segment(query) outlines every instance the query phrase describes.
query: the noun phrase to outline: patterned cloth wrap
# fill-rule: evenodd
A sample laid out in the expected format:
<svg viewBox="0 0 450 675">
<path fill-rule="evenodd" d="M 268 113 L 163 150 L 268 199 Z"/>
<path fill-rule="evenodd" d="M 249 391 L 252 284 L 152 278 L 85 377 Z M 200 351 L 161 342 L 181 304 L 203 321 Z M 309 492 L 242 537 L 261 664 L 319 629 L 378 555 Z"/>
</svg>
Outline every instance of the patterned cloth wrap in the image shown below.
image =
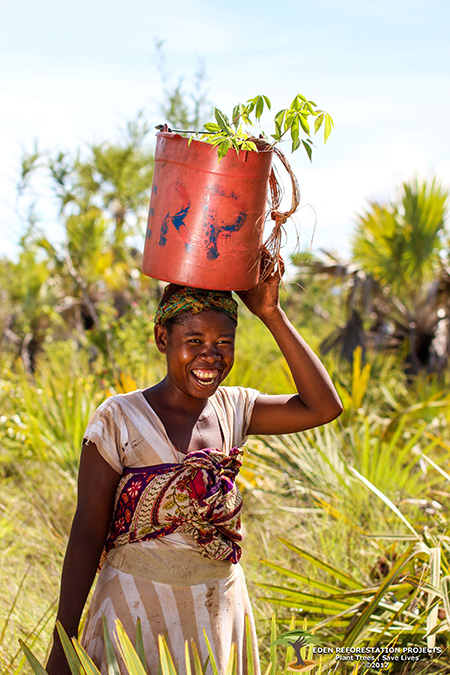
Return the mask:
<svg viewBox="0 0 450 675">
<path fill-rule="evenodd" d="M 211 309 L 215 309 L 224 312 L 237 322 L 238 308 L 237 302 L 232 297 L 230 291 L 217 291 L 201 289 L 186 286 L 171 295 L 167 301 L 163 302 L 165 293 L 169 287 L 166 287 L 166 290 L 154 316 L 154 323 L 162 325 L 168 320 L 183 312 L 188 312 L 194 314 Z"/>
<path fill-rule="evenodd" d="M 126 467 L 117 489 L 112 522 L 100 565 L 106 560 L 107 554 L 112 548 L 130 543 L 163 537 L 167 534 L 183 531 L 194 537 L 204 557 L 217 560 L 228 560 L 237 564 L 241 555 L 241 549 L 237 542 L 242 541 L 240 514 L 242 509 L 242 497 L 235 483 L 236 476 L 242 464 L 242 448 L 233 448 L 229 455 L 216 449 L 204 449 L 192 452 L 185 456 L 182 464 L 167 464 L 133 469 Z"/>
</svg>

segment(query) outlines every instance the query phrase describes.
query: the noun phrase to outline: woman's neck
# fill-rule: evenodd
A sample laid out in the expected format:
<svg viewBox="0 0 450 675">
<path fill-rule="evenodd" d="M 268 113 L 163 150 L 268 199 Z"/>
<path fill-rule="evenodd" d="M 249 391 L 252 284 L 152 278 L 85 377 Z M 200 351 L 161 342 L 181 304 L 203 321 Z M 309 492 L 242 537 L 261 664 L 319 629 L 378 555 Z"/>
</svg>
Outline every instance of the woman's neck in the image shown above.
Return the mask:
<svg viewBox="0 0 450 675">
<path fill-rule="evenodd" d="M 159 407 L 163 407 L 165 410 L 179 414 L 184 414 L 190 417 L 198 417 L 208 404 L 209 398 L 195 398 L 188 395 L 173 384 L 167 375 L 164 379 L 157 384 L 143 391 L 143 394 L 151 405 L 155 404 Z"/>
</svg>

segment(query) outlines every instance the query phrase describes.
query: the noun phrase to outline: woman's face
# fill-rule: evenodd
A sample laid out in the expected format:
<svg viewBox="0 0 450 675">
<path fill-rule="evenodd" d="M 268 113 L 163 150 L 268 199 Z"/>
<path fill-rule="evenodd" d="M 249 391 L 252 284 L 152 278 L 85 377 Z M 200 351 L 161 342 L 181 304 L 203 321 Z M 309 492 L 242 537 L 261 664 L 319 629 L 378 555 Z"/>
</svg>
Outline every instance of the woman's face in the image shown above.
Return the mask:
<svg viewBox="0 0 450 675">
<path fill-rule="evenodd" d="M 206 398 L 212 395 L 231 370 L 234 362 L 235 336 L 236 324 L 229 316 L 222 312 L 214 310 L 207 310 L 195 315 L 186 313 L 182 318 L 182 322 L 172 324 L 170 328 L 155 326 L 155 340 L 159 350 L 166 354 L 167 362 L 168 376 L 170 383 L 187 395 L 197 398 Z"/>
</svg>

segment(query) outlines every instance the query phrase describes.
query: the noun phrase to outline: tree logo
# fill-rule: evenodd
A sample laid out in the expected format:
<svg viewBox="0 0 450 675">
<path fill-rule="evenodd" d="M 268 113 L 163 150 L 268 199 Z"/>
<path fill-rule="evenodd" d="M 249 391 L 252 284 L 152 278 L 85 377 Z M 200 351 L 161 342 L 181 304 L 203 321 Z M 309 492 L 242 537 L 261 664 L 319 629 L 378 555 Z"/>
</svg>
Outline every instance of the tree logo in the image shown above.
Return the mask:
<svg viewBox="0 0 450 675">
<path fill-rule="evenodd" d="M 296 656 L 296 660 L 286 664 L 286 670 L 298 672 L 302 671 L 305 672 L 311 670 L 317 662 L 312 660 L 306 660 L 302 658 L 301 649 L 307 645 L 312 644 L 321 644 L 321 641 L 316 636 L 309 632 L 301 629 L 293 629 L 282 634 L 271 644 L 279 644 L 290 645 L 294 650 Z"/>
</svg>

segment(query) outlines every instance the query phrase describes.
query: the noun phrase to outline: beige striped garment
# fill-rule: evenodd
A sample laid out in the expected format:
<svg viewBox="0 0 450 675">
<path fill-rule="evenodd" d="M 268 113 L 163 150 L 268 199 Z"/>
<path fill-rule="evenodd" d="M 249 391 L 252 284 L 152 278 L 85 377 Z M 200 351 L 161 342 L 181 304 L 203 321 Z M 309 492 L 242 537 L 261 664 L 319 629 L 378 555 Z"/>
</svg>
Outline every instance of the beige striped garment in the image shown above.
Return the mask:
<svg viewBox="0 0 450 675">
<path fill-rule="evenodd" d="M 132 642 L 135 638 L 136 619 L 140 616 L 149 675 L 158 675 L 158 634 L 164 634 L 180 675 L 185 675 L 184 642 L 194 640 L 203 664 L 208 655 L 203 633 L 204 629 L 212 646 L 220 675 L 224 674 L 233 642 L 237 645 L 238 664 L 237 675 L 247 675 L 245 637 L 245 615 L 249 615 L 253 645 L 253 661 L 259 665 L 256 637 L 251 607 L 241 566 L 225 561 L 208 560 L 202 556 L 193 538 L 182 531 L 158 539 L 124 545 L 112 550 L 98 577 L 83 632 L 82 643 L 103 674 L 107 675 L 102 626 L 102 613 L 106 618 L 110 633 L 114 635 L 116 618 L 120 619 Z M 184 456 L 172 444 L 161 421 L 146 400 L 141 390 L 108 398 L 95 412 L 86 429 L 85 438 L 95 443 L 101 455 L 120 474 L 125 466 L 133 468 L 183 461 Z M 238 387 L 220 387 L 210 401 L 218 417 L 224 441 L 222 450 L 227 452 L 244 444 L 253 406 L 259 392 L 253 389 Z M 121 661 L 121 674 L 127 672 Z M 206 673 L 210 675 L 212 671 L 209 665 Z M 260 675 L 257 664 L 254 673 Z"/>
</svg>

